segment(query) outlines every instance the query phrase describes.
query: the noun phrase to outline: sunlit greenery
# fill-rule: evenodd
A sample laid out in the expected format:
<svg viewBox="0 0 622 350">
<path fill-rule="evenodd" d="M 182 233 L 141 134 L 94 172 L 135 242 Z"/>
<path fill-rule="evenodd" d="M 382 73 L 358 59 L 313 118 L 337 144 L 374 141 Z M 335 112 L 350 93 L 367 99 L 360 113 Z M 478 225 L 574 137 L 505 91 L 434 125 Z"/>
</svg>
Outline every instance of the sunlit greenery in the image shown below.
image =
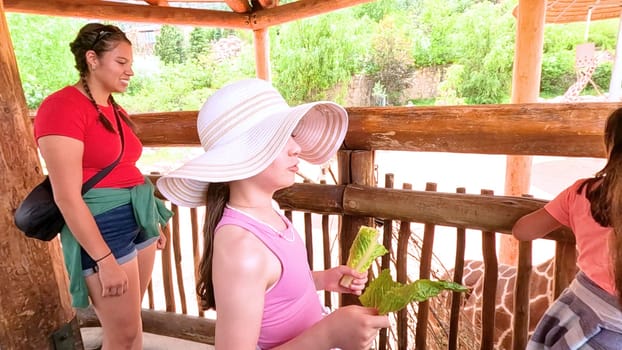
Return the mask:
<svg viewBox="0 0 622 350">
<path fill-rule="evenodd" d="M 79 77 L 73 56 L 69 48 L 69 43 L 74 40 L 79 28 L 87 22 L 83 20 L 49 17 L 45 16 L 17 14 L 7 13 L 10 33 L 12 40 L 22 83 L 27 102 L 29 108 L 37 108 L 44 97 L 66 85 L 75 83 Z"/>
<path fill-rule="evenodd" d="M 372 79 L 372 85 L 382 89 L 385 102 L 391 105 L 422 102 L 460 104 L 504 103 L 510 99 L 516 19 L 512 13 L 517 1 L 447 0 L 379 0 L 350 8 L 269 28 L 272 81 L 291 104 L 321 99 L 330 99 L 345 104 L 351 77 L 364 75 Z M 162 26 L 151 56 L 135 56 L 135 74 L 127 92 L 116 98 L 131 112 L 197 110 L 214 90 L 231 81 L 255 75 L 253 36 L 250 30 Z M 48 94 L 77 80 L 77 72 L 68 46 L 85 20 L 8 13 L 7 18 L 29 109 L 35 109 Z M 576 45 L 587 41 L 594 43 L 598 51 L 607 50 L 612 53 L 615 48 L 618 19 L 585 23 L 546 25 L 542 63 L 541 93 L 543 97 L 560 96 L 576 79 L 574 64 Z M 443 79 L 437 89 L 439 94 L 426 100 L 406 95 L 413 69 L 436 67 L 443 71 Z M 607 91 L 612 67 L 611 62 L 605 62 L 596 69 L 593 80 L 601 90 Z M 122 23 L 124 30 L 132 29 L 133 23 Z M 593 94 L 599 93 L 589 86 L 583 92 Z"/>
</svg>

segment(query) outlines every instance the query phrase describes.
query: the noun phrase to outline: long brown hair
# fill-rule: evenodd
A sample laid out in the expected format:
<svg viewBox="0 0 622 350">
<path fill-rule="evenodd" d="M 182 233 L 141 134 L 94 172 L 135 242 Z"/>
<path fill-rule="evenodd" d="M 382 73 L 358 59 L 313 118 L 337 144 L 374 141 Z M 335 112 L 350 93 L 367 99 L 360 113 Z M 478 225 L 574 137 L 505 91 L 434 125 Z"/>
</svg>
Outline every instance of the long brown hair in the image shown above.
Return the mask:
<svg viewBox="0 0 622 350">
<path fill-rule="evenodd" d="M 618 108 L 607 119 L 604 132 L 604 143 L 607 154 L 607 161 L 604 167 L 596 173 L 594 177 L 587 180 L 578 188 L 578 194 L 586 187 L 586 196 L 590 202 L 592 216 L 601 226 L 614 228 L 614 244 L 610 248 L 610 255 L 613 261 L 616 289 L 620 305 L 622 305 L 622 108 Z"/>
<path fill-rule="evenodd" d="M 203 254 L 199 266 L 198 277 L 196 291 L 201 301 L 201 306 L 205 309 L 216 308 L 214 293 L 214 288 L 212 278 L 212 267 L 213 247 L 214 233 L 217 225 L 222 217 L 225 205 L 229 199 L 229 187 L 227 183 L 210 183 L 206 195 L 206 212 L 204 228 L 204 243 Z"/>
<path fill-rule="evenodd" d="M 106 52 L 113 50 L 120 42 L 125 42 L 132 45 L 130 41 L 122 30 L 113 25 L 106 25 L 99 23 L 89 23 L 82 27 L 73 42 L 69 45 L 75 60 L 75 67 L 79 72 L 81 82 L 86 93 L 99 115 L 99 120 L 108 131 L 115 132 L 114 128 L 110 122 L 103 114 L 93 97 L 86 81 L 89 74 L 88 64 L 86 58 L 86 53 L 93 50 L 99 58 Z M 123 112 L 112 96 L 110 95 L 108 101 L 125 122 L 135 131 L 135 126 L 127 114 Z"/>
</svg>

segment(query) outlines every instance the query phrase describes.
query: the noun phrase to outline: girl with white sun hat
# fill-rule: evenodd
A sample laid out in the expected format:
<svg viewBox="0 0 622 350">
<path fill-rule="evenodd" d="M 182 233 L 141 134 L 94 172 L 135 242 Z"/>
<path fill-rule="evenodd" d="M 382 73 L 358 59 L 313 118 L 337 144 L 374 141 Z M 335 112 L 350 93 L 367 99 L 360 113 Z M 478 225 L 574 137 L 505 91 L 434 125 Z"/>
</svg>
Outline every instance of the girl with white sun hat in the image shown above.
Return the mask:
<svg viewBox="0 0 622 350">
<path fill-rule="evenodd" d="M 360 295 L 367 281 L 367 275 L 343 265 L 324 271 L 311 271 L 307 262 L 305 244 L 288 219 L 276 209 L 272 196 L 277 190 L 293 185 L 300 158 L 317 165 L 329 160 L 341 146 L 347 130 L 347 112 L 334 102 L 316 102 L 290 107 L 271 83 L 258 79 L 246 79 L 228 85 L 217 91 L 208 99 L 199 112 L 197 128 L 205 153 L 159 179 L 157 185 L 161 193 L 173 203 L 188 207 L 207 206 L 203 255 L 200 263 L 197 291 L 206 309 L 215 308 L 217 313 L 215 345 L 217 349 L 367 349 L 376 336 L 379 329 L 389 326 L 388 317 L 377 315 L 376 310 L 354 305 L 343 307 L 325 317 L 322 312 L 317 289 Z M 350 288 L 341 287 L 338 282 L 344 274 L 353 277 L 354 281 Z"/>
</svg>

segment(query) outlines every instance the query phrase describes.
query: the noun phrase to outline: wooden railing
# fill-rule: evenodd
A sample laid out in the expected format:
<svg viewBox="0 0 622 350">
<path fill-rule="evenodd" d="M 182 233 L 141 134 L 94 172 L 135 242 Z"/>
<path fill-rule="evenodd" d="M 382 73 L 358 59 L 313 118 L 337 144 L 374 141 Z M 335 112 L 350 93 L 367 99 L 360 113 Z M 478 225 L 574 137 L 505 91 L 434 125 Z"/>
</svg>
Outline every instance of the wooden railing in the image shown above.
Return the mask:
<svg viewBox="0 0 622 350">
<path fill-rule="evenodd" d="M 379 268 L 391 268 L 400 283 L 407 283 L 415 273 L 420 278 L 430 278 L 434 239 L 448 240 L 435 230 L 435 226 L 455 227 L 459 232 L 456 254 L 456 267 L 464 264 L 465 234 L 472 235 L 479 231 L 482 237 L 482 254 L 485 267 L 484 296 L 482 310 L 481 340 L 481 349 L 493 349 L 497 259 L 495 244 L 495 233 L 508 234 L 517 218 L 542 206 L 546 202 L 538 199 L 494 195 L 486 193 L 479 195 L 459 193 L 434 193 L 435 184 L 429 184 L 426 191 L 370 187 L 357 185 L 329 185 L 300 183 L 279 192 L 274 197 L 298 227 L 303 227 L 311 265 L 317 269 L 328 268 L 335 264 L 331 262 L 331 238 L 336 235 L 328 227 L 329 216 L 374 217 L 383 223 L 383 244 L 387 247 L 396 246 L 391 255 L 382 258 Z M 155 308 L 154 299 L 164 299 L 165 311 L 144 310 L 145 331 L 184 339 L 213 344 L 214 324 L 210 318 L 191 316 L 181 317 L 177 314 L 188 315 L 188 303 L 197 303 L 196 299 L 187 297 L 186 289 L 194 291 L 194 285 L 185 285 L 183 277 L 196 272 L 181 269 L 181 259 L 193 259 L 194 266 L 198 265 L 201 222 L 196 209 L 179 208 L 173 205 L 174 216 L 166 233 L 170 242 L 162 253 L 162 272 L 163 290 L 148 289 L 150 310 Z M 395 337 L 389 337 L 384 330 L 379 337 L 379 349 L 423 349 L 427 348 L 428 303 L 419 303 L 416 315 L 416 330 L 412 330 L 412 314 L 405 310 L 398 313 L 396 328 L 391 331 Z M 522 245 L 519 262 L 518 288 L 515 305 L 519 305 L 515 318 L 515 349 L 523 349 L 527 336 L 526 322 L 529 313 L 522 306 L 530 305 L 523 287 L 528 287 L 529 271 L 531 267 L 530 247 L 528 243 Z M 413 240 L 410 223 L 421 223 L 425 226 L 418 271 L 409 271 L 408 242 Z M 461 302 L 454 301 L 449 316 L 452 327 L 448 331 L 448 349 L 457 349 L 458 323 Z M 574 247 L 574 236 L 567 230 L 557 230 L 546 237 L 569 249 Z M 191 235 L 193 256 L 182 256 L 182 250 L 188 252 L 188 247 L 181 247 L 180 235 Z M 314 238 L 312 222 L 315 215 L 321 216 L 322 240 Z M 97 322 L 93 314 L 83 313 L 81 317 L 84 326 L 93 325 Z M 560 271 L 556 274 L 563 288 L 573 276 Z M 190 217 L 190 232 L 180 232 L 183 217 Z M 324 302 L 329 308 L 338 306 L 332 297 L 325 295 Z M 291 212 L 303 212 L 303 223 L 297 223 Z M 454 278 L 460 282 L 461 268 L 456 268 Z M 321 262 L 313 260 L 319 249 L 323 258 Z M 400 227 L 395 238 L 393 232 L 394 222 Z M 564 260 L 567 265 L 573 266 L 572 261 Z M 322 241 L 321 248 L 315 244 Z M 392 338 L 395 343 L 388 345 Z M 185 210 L 187 215 L 180 215 Z"/>
<path fill-rule="evenodd" d="M 333 264 L 344 263 L 350 245 L 360 225 L 382 222 L 384 246 L 393 248 L 391 256 L 384 256 L 374 270 L 390 268 L 399 282 L 430 276 L 434 240 L 448 240 L 436 226 L 453 227 L 457 231 L 454 278 L 460 282 L 464 262 L 465 240 L 475 234 L 482 235 L 482 256 L 485 266 L 481 333 L 477 334 L 479 349 L 493 349 L 494 336 L 494 302 L 498 265 L 495 244 L 497 234 L 509 234 L 514 223 L 520 216 L 544 206 L 545 201 L 527 197 L 499 196 L 486 191 L 476 194 L 435 192 L 433 183 L 424 191 L 412 190 L 407 183 L 402 189 L 392 189 L 392 177 L 386 179 L 387 188 L 378 188 L 373 181 L 373 150 L 421 151 L 492 154 L 602 157 L 602 130 L 606 116 L 622 104 L 606 103 L 587 104 L 535 104 L 480 106 L 369 108 L 348 108 L 351 123 L 339 157 L 339 184 L 298 183 L 277 193 L 274 197 L 306 238 L 310 262 L 314 269 L 328 268 Z M 144 331 L 205 343 L 213 344 L 214 322 L 200 311 L 197 316 L 188 314 L 188 307 L 197 303 L 193 286 L 184 282 L 183 276 L 194 276 L 196 272 L 182 269 L 180 262 L 190 257 L 182 254 L 181 237 L 192 237 L 192 260 L 196 271 L 201 248 L 201 223 L 197 209 L 171 207 L 176 212 L 167 231 L 169 243 L 162 253 L 162 290 L 149 290 L 149 308 L 143 311 Z M 140 130 L 140 138 L 146 146 L 194 146 L 199 145 L 195 130 L 196 112 L 176 112 L 135 115 L 134 119 Z M 420 303 L 406 311 L 398 313 L 395 327 L 380 333 L 378 349 L 428 349 L 430 304 Z M 529 278 L 532 264 L 530 243 L 520 243 L 518 259 L 513 322 L 513 349 L 524 349 L 527 340 L 528 300 Z M 555 266 L 555 297 L 569 284 L 574 274 L 574 237 L 568 229 L 555 231 L 543 239 L 556 241 L 556 259 L 562 259 L 565 264 Z M 463 306 L 458 299 L 451 301 L 447 337 L 447 349 L 457 349 L 460 331 L 459 314 Z M 415 238 L 410 228 L 411 223 L 424 224 L 419 271 L 409 271 L 409 246 Z M 324 303 L 330 307 L 357 302 L 356 298 L 343 297 L 336 301 L 328 294 L 324 294 Z M 96 317 L 87 311 L 80 316 L 83 326 L 97 324 Z M 340 228 L 337 234 L 329 228 L 328 221 L 338 219 Z M 153 311 L 159 307 L 153 301 L 159 298 L 165 299 L 165 311 Z M 312 223 L 319 215 L 321 239 L 316 234 Z M 330 246 L 338 235 L 336 253 Z M 416 323 L 411 314 L 416 310 Z M 303 212 L 302 217 L 293 214 Z"/>
</svg>

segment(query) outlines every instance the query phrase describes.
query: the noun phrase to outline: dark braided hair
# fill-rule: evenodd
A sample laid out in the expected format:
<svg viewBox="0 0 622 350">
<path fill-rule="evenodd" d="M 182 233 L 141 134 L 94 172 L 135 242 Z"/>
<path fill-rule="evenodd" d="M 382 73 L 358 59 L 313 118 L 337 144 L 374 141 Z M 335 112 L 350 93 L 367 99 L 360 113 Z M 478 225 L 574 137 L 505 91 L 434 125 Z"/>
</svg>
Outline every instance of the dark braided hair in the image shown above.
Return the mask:
<svg viewBox="0 0 622 350">
<path fill-rule="evenodd" d="M 89 88 L 86 79 L 89 74 L 88 64 L 86 58 L 86 52 L 93 51 L 99 58 L 104 53 L 112 50 L 121 42 L 125 42 L 131 45 L 131 41 L 127 37 L 123 31 L 114 25 L 106 25 L 99 23 L 90 23 L 82 27 L 74 41 L 70 43 L 70 48 L 75 60 L 75 66 L 80 75 L 80 80 L 86 93 L 94 107 L 97 111 L 99 116 L 99 120 L 108 131 L 115 132 L 114 128 L 108 119 L 104 115 L 95 101 Z M 112 104 L 114 109 L 131 128 L 135 129 L 134 123 L 130 120 L 128 115 L 124 113 L 111 95 L 109 95 L 108 102 Z"/>
</svg>

